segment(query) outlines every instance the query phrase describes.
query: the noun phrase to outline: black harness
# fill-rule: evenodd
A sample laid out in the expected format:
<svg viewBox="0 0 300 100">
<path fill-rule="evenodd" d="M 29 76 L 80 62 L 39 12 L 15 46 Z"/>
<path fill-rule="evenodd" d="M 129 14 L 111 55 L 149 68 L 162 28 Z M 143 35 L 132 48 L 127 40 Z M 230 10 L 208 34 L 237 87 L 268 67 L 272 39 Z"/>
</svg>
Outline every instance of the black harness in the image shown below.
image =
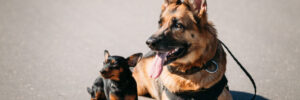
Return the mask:
<svg viewBox="0 0 300 100">
<path fill-rule="evenodd" d="M 227 86 L 227 82 L 228 82 L 226 77 L 224 75 L 221 80 L 217 83 L 211 87 L 207 89 L 204 88 L 196 91 L 189 91 L 179 92 L 173 93 L 169 91 L 166 87 L 163 87 L 163 90 L 166 94 L 170 100 L 201 100 L 199 99 L 204 100 L 217 100 L 217 99 L 222 92 L 225 86 L 226 88 Z"/>
<path fill-rule="evenodd" d="M 224 75 L 220 81 L 211 87 L 207 89 L 202 89 L 195 91 L 188 91 L 172 93 L 164 86 L 163 87 L 162 89 L 171 100 L 200 100 L 198 99 L 205 100 L 217 100 L 217 99 L 222 92 L 225 86 L 229 91 L 227 84 L 228 83 L 227 79 Z M 205 69 L 209 72 L 207 69 L 209 69 L 209 66 L 215 61 L 213 60 L 218 54 L 217 52 L 214 58 L 213 56 L 213 59 L 209 61 L 202 67 L 193 67 L 185 72 L 181 72 L 176 69 L 176 68 L 171 66 L 167 66 L 169 71 L 172 73 L 182 75 L 190 75 L 202 70 Z M 231 52 L 227 46 L 221 41 L 219 40 L 220 45 L 225 47 L 225 48 L 232 57 L 249 78 L 254 88 L 254 94 L 251 100 L 254 100 L 256 97 L 256 86 L 255 82 L 252 77 L 242 65 Z M 216 71 L 218 68 L 218 64 L 214 63 L 216 66 Z"/>
<path fill-rule="evenodd" d="M 200 100 L 198 99 L 205 100 L 217 100 L 217 99 L 222 92 L 225 86 L 226 88 L 228 83 L 227 79 L 224 74 L 221 80 L 209 88 L 204 88 L 194 91 L 189 91 L 177 92 L 173 93 L 168 90 L 165 86 L 163 86 L 163 90 L 166 94 L 171 100 Z M 202 70 L 206 70 L 207 72 L 212 73 L 216 72 L 218 69 L 218 63 L 215 61 L 219 61 L 217 57 L 221 54 L 219 54 L 218 50 L 217 50 L 214 57 L 210 60 L 205 63 L 202 67 L 197 66 L 193 66 L 193 67 L 189 69 L 184 72 L 180 71 L 177 70 L 177 67 L 167 66 L 169 72 L 174 74 L 181 75 L 190 75 L 198 72 Z M 219 44 L 218 48 L 222 47 Z"/>
</svg>

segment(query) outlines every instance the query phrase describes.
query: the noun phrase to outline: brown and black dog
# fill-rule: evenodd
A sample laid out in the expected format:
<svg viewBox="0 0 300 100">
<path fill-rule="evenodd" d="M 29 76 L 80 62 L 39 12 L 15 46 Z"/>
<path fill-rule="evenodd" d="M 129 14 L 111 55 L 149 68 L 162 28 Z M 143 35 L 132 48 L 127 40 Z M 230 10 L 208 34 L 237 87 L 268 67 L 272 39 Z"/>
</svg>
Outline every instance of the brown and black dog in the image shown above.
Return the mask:
<svg viewBox="0 0 300 100">
<path fill-rule="evenodd" d="M 118 55 L 111 56 L 107 50 L 105 50 L 104 53 L 105 60 L 103 63 L 103 67 L 100 71 L 101 76 L 98 77 L 95 81 L 92 87 L 93 88 L 87 88 L 88 93 L 91 95 L 91 100 L 136 100 L 138 99 L 137 94 L 137 87 L 136 82 L 132 76 L 132 71 L 131 73 L 130 67 L 134 67 L 137 63 L 142 57 L 142 53 L 137 53 L 125 58 L 121 56 L 116 56 Z"/>
<path fill-rule="evenodd" d="M 153 98 L 163 100 L 199 100 L 197 99 L 206 100 L 231 100 L 232 97 L 227 87 L 227 80 L 225 76 L 226 64 L 226 55 L 218 39 L 216 30 L 212 24 L 207 19 L 207 6 L 205 0 L 165 0 L 165 3 L 163 4 L 159 22 L 159 30 L 151 36 L 146 42 L 146 43 L 152 51 L 140 61 L 134 69 L 133 74 L 138 86 L 138 95 L 145 95 L 150 94 Z"/>
</svg>

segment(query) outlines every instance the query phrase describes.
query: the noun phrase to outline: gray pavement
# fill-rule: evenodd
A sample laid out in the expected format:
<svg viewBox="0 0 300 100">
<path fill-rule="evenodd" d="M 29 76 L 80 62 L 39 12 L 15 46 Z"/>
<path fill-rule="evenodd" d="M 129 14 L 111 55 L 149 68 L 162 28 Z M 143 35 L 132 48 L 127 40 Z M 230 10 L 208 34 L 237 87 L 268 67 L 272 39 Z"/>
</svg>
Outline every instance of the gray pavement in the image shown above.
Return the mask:
<svg viewBox="0 0 300 100">
<path fill-rule="evenodd" d="M 158 27 L 157 23 L 161 5 L 164 0 L 57 0 L 0 0 L 0 100 L 86 100 L 90 98 L 86 91 L 86 87 L 91 85 L 98 74 L 103 58 L 103 50 L 108 49 L 111 53 L 126 56 L 137 52 L 141 52 L 145 53 L 149 50 L 145 44 L 145 41 Z M 299 72 L 300 46 L 300 19 L 300 1 L 296 0 L 207 0 L 209 19 L 214 22 L 219 33 L 219 38 L 225 42 L 253 76 L 257 83 L 258 91 L 259 95 L 269 99 L 278 100 L 299 100 L 300 86 Z M 228 69 L 226 74 L 229 80 L 229 85 L 231 90 L 253 93 L 253 89 L 251 83 L 235 63 L 228 55 Z"/>
</svg>

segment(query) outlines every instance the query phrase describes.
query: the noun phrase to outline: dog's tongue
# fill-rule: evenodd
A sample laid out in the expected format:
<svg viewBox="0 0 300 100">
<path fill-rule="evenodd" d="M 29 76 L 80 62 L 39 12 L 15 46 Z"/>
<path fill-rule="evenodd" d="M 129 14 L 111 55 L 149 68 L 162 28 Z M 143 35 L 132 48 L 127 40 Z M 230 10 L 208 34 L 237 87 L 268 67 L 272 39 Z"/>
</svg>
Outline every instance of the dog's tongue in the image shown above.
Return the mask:
<svg viewBox="0 0 300 100">
<path fill-rule="evenodd" d="M 150 77 L 155 79 L 155 78 L 159 77 L 162 71 L 164 62 L 168 53 L 157 53 L 154 60 L 152 68 L 150 72 Z"/>
</svg>

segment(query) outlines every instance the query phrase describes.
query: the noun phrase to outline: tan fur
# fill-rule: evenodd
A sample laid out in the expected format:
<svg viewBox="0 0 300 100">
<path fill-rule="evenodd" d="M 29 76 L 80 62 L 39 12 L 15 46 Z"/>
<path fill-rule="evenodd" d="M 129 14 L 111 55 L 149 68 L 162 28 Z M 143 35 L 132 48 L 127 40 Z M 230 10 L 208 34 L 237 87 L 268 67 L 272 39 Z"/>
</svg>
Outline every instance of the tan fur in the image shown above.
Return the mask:
<svg viewBox="0 0 300 100">
<path fill-rule="evenodd" d="M 110 100 L 120 100 L 120 98 L 117 98 L 119 97 L 114 94 L 110 94 L 109 96 Z"/>
<path fill-rule="evenodd" d="M 228 91 L 225 87 L 223 91 L 218 98 L 218 100 L 232 100 L 233 99 L 229 91 Z"/>
<path fill-rule="evenodd" d="M 117 69 L 111 70 L 110 75 L 111 75 L 113 76 L 109 79 L 119 81 L 120 79 L 119 78 L 121 71 L 122 73 L 124 69 L 122 68 Z"/>
<path fill-rule="evenodd" d="M 152 58 L 144 58 L 136 65 L 141 67 L 135 67 L 133 72 L 133 76 L 137 82 L 138 94 L 139 95 L 144 95 L 148 93 L 148 92 L 152 92 L 151 93 L 151 94 L 155 94 L 157 93 L 152 93 L 154 91 L 153 84 L 152 85 L 153 80 L 148 76 L 148 70 L 149 72 L 148 68 L 145 67 L 147 66 L 151 66 L 151 64 Z"/>
<path fill-rule="evenodd" d="M 154 79 L 150 78 L 148 74 L 152 66 L 152 62 L 154 59 L 154 57 L 144 58 L 138 63 L 134 70 L 133 75 L 137 82 L 138 91 L 138 95 L 143 95 L 148 93 L 156 99 L 169 100 L 165 93 L 162 93 L 160 85 L 164 85 L 170 92 L 175 92 L 191 90 L 198 90 L 202 88 L 209 88 L 215 84 L 220 81 L 226 70 L 226 55 L 222 48 L 218 48 L 218 42 L 216 32 L 212 24 L 207 21 L 206 9 L 206 5 L 202 7 L 205 10 L 201 9 L 196 14 L 194 11 L 190 11 L 186 5 L 177 5 L 174 3 L 166 2 L 168 3 L 163 4 L 162 8 L 160 28 L 154 35 L 162 34 L 170 28 L 172 24 L 172 19 L 175 18 L 187 28 L 183 31 L 184 30 L 177 30 L 172 34 L 175 39 L 181 41 L 188 41 L 191 45 L 188 50 L 188 54 L 183 57 L 176 60 L 170 63 L 171 66 L 176 66 L 178 70 L 183 72 L 189 69 L 193 66 L 201 66 L 211 59 L 218 53 L 218 55 L 215 59 L 219 66 L 218 72 L 212 74 L 207 72 L 204 70 L 198 72 L 191 75 L 178 75 L 170 73 L 165 65 L 161 74 L 158 79 Z M 221 100 L 230 100 L 232 99 L 231 95 L 228 90 L 224 89 L 218 99 Z M 196 24 L 197 21 L 194 17 L 195 14 L 199 18 L 201 18 L 199 23 Z"/>
<path fill-rule="evenodd" d="M 135 95 L 126 95 L 124 99 L 125 100 L 136 100 L 137 96 Z"/>
<path fill-rule="evenodd" d="M 105 96 L 104 92 L 97 91 L 94 99 L 93 97 L 91 100 L 98 100 L 100 98 L 105 98 Z"/>
<path fill-rule="evenodd" d="M 164 92 L 163 91 L 161 99 L 164 100 L 171 100 L 166 96 L 168 95 Z"/>
</svg>

